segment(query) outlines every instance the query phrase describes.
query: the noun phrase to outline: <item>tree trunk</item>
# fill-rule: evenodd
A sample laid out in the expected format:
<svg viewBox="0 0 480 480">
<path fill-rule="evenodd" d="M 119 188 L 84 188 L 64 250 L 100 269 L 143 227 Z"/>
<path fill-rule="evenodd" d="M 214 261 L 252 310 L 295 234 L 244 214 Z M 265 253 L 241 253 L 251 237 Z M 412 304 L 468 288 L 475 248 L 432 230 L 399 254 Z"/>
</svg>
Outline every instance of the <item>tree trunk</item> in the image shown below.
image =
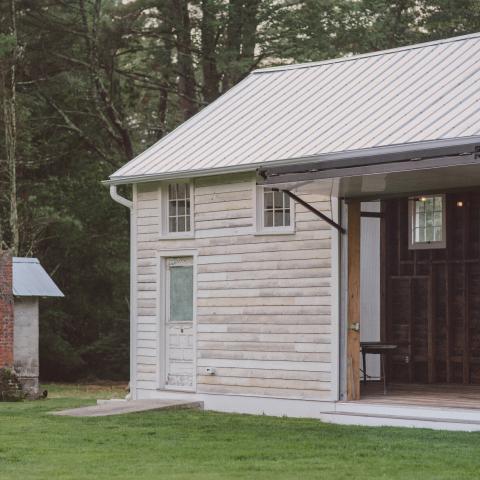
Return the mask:
<svg viewBox="0 0 480 480">
<path fill-rule="evenodd" d="M 206 103 L 210 103 L 220 95 L 219 88 L 220 77 L 217 68 L 216 56 L 217 38 L 216 18 L 217 10 L 215 7 L 215 0 L 202 0 L 201 44 L 201 57 L 203 77 L 203 85 L 202 89 L 203 99 Z"/>
<path fill-rule="evenodd" d="M 243 0 L 230 0 L 228 8 L 228 16 L 226 32 L 225 49 L 225 63 L 227 67 L 223 75 L 222 84 L 222 90 L 225 91 L 235 84 L 241 68 L 239 68 L 239 63 L 241 52 L 241 46 L 243 6 Z"/>
<path fill-rule="evenodd" d="M 165 30 L 162 35 L 165 52 L 161 59 L 162 69 L 164 70 L 162 84 L 160 88 L 158 107 L 158 111 L 159 123 L 157 129 L 157 139 L 161 138 L 165 135 L 167 128 L 167 124 L 168 101 L 171 76 L 172 59 L 173 43 L 172 38 L 173 32 L 171 24 L 170 26 L 162 26 L 162 31 Z"/>
<path fill-rule="evenodd" d="M 16 67 L 18 51 L 17 38 L 16 17 L 15 0 L 10 0 L 10 11 L 11 21 L 9 29 L 9 34 L 13 40 L 13 44 L 11 56 L 11 64 L 7 66 L 3 81 L 4 89 L 3 102 L 5 133 L 5 140 L 7 167 L 9 211 L 10 247 L 13 255 L 18 255 L 19 249 L 19 227 L 17 197 L 16 169 L 17 159 L 17 138 L 16 95 Z"/>
<path fill-rule="evenodd" d="M 101 8 L 101 0 L 95 0 L 94 5 L 92 23 L 91 29 L 89 26 L 84 0 L 79 0 L 79 4 L 85 36 L 85 41 L 87 49 L 90 73 L 94 88 L 94 93 L 97 100 L 97 109 L 107 129 L 124 153 L 127 160 L 132 159 L 134 155 L 133 146 L 128 128 L 122 116 L 117 109 L 112 98 L 104 84 L 102 77 L 98 51 L 98 25 L 100 20 Z"/>
<path fill-rule="evenodd" d="M 179 78 L 178 83 L 178 92 L 180 99 L 180 107 L 183 113 L 184 121 L 197 112 L 198 108 L 196 98 L 196 85 L 194 73 L 191 31 L 191 25 L 188 0 L 172 0 L 172 9 L 176 39 L 178 71 Z"/>
<path fill-rule="evenodd" d="M 244 62 L 244 70 L 247 74 L 255 63 L 255 50 L 257 38 L 258 18 L 258 11 L 260 4 L 260 0 L 251 0 L 246 2 L 243 10 L 242 35 L 242 48 L 241 57 Z M 237 81 L 241 79 L 238 77 Z"/>
</svg>

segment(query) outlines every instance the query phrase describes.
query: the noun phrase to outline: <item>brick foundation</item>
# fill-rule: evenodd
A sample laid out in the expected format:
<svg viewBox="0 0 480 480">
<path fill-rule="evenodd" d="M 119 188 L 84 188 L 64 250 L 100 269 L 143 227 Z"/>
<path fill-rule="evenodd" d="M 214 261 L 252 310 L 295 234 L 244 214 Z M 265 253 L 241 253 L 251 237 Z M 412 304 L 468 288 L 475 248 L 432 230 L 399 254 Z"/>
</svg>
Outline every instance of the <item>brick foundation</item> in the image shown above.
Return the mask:
<svg viewBox="0 0 480 480">
<path fill-rule="evenodd" d="M 12 271 L 12 258 L 9 252 L 4 251 L 0 251 L 0 368 L 5 367 L 12 368 L 14 363 L 14 313 L 13 294 Z"/>
</svg>

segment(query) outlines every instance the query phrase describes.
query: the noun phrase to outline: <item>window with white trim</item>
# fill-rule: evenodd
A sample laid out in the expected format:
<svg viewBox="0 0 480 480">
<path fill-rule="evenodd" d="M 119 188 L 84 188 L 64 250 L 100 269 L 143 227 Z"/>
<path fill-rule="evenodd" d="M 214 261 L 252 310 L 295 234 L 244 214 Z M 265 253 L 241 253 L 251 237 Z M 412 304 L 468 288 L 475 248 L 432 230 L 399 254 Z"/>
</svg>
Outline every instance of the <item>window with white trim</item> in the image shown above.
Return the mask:
<svg viewBox="0 0 480 480">
<path fill-rule="evenodd" d="M 184 182 L 173 183 L 165 184 L 162 188 L 163 207 L 162 211 L 163 217 L 163 223 L 162 233 L 167 236 L 188 236 L 192 234 L 192 188 L 190 183 Z"/>
<path fill-rule="evenodd" d="M 409 199 L 409 249 L 423 249 L 446 248 L 446 208 L 444 195 L 430 195 Z"/>
<path fill-rule="evenodd" d="M 294 228 L 293 202 L 287 194 L 281 191 L 273 191 L 272 189 L 261 187 L 257 187 L 257 230 L 267 233 L 292 233 Z"/>
</svg>

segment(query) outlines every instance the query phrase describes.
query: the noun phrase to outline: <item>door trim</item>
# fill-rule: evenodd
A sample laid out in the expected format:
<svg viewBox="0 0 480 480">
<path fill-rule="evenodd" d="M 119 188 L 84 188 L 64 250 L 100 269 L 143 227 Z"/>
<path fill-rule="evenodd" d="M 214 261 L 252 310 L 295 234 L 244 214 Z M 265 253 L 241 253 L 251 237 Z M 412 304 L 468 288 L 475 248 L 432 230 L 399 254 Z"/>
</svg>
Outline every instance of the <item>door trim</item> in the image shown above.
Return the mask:
<svg viewBox="0 0 480 480">
<path fill-rule="evenodd" d="M 196 392 L 197 388 L 197 265 L 198 251 L 195 249 L 185 249 L 173 250 L 160 250 L 157 255 L 157 306 L 156 304 L 158 332 L 156 345 L 157 369 L 157 381 L 158 389 L 172 391 L 181 391 Z M 166 385 L 166 322 L 167 314 L 166 309 L 168 303 L 166 297 L 167 271 L 167 267 L 166 263 L 167 259 L 174 257 L 191 257 L 193 268 L 193 320 L 192 324 L 193 332 L 193 375 L 192 388 L 172 387 Z"/>
</svg>

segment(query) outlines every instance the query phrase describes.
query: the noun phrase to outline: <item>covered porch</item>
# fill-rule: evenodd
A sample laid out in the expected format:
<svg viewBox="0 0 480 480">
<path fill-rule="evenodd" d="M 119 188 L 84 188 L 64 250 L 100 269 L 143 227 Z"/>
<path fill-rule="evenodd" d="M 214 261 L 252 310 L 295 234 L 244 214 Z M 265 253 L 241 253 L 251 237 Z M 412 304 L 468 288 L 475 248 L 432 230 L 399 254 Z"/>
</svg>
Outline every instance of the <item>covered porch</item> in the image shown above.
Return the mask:
<svg viewBox="0 0 480 480">
<path fill-rule="evenodd" d="M 432 428 L 480 430 L 480 163 L 477 145 L 459 145 L 454 148 L 397 153 L 348 161 L 340 168 L 321 168 L 321 162 L 306 166 L 271 169 L 264 173 L 264 184 L 277 188 L 292 190 L 301 197 L 302 188 L 316 188 L 338 199 L 338 211 L 331 214 L 339 227 L 333 241 L 338 242 L 339 358 L 338 400 L 335 412 L 326 412 L 325 420 L 346 423 L 424 426 Z M 385 366 L 380 368 L 381 355 L 367 355 L 367 372 L 365 384 L 360 342 L 377 342 L 395 347 L 384 354 Z M 387 391 L 382 388 L 386 376 Z"/>
</svg>

